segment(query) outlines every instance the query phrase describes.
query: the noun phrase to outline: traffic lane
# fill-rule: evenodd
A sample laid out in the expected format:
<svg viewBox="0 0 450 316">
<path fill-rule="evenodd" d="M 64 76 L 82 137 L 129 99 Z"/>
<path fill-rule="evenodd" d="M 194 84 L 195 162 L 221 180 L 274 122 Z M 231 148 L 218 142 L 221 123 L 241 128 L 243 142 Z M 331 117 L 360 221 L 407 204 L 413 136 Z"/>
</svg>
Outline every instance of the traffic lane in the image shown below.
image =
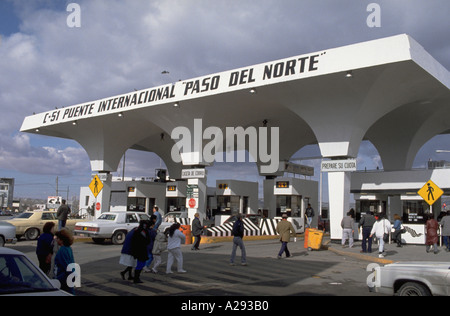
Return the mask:
<svg viewBox="0 0 450 316">
<path fill-rule="evenodd" d="M 193 252 L 188 245 L 183 246 L 184 267 L 189 273 L 168 275 L 164 274 L 167 252 L 163 254 L 163 264 L 158 275 L 146 274 L 140 275 L 145 284 L 135 285 L 129 281 L 123 281 L 118 273 L 124 269 L 119 263 L 121 246 L 109 244 L 98 245 L 91 242 L 76 243 L 72 246 L 76 262 L 81 266 L 82 287 L 76 290 L 78 295 L 96 295 L 100 296 L 113 295 L 127 296 L 132 295 L 175 295 L 180 296 L 213 295 L 219 296 L 228 295 L 248 296 L 253 295 L 273 295 L 278 296 L 301 295 L 349 295 L 375 295 L 368 292 L 366 280 L 369 273 L 365 271 L 367 263 L 337 255 L 328 251 L 319 251 L 307 252 L 300 243 L 293 243 L 289 246 L 294 257 L 287 259 L 275 259 L 281 243 L 274 241 L 245 242 L 249 267 L 229 266 L 229 259 L 233 243 L 220 243 L 200 246 L 202 250 Z M 35 253 L 35 241 L 25 241 L 10 247 L 27 254 L 32 260 L 37 261 Z M 236 263 L 240 262 L 240 252 L 238 248 Z"/>
</svg>

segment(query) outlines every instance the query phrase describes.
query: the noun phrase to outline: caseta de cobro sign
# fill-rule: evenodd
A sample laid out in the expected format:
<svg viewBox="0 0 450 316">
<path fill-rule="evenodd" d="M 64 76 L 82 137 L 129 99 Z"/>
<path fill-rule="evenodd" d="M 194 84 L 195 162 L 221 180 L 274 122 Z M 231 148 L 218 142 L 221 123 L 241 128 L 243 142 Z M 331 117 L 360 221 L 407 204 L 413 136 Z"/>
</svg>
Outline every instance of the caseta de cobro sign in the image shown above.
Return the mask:
<svg viewBox="0 0 450 316">
<path fill-rule="evenodd" d="M 185 100 L 197 97 L 233 91 L 248 87 L 256 87 L 265 84 L 273 83 L 310 76 L 320 68 L 322 57 L 326 52 L 294 57 L 273 62 L 249 67 L 182 81 L 158 87 L 146 89 L 112 97 L 39 114 L 42 118 L 40 123 L 44 126 L 95 116 L 120 112 L 137 108 Z"/>
</svg>

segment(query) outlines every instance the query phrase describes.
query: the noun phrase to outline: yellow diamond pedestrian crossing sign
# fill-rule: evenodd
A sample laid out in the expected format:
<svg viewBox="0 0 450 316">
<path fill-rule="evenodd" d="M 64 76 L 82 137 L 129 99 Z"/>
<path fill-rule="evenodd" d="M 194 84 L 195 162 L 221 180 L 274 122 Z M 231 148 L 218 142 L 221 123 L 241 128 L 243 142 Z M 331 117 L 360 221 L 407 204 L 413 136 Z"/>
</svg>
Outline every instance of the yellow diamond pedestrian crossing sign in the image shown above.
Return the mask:
<svg viewBox="0 0 450 316">
<path fill-rule="evenodd" d="M 435 183 L 430 180 L 418 191 L 418 193 L 430 206 L 434 204 L 444 193 Z"/>
<path fill-rule="evenodd" d="M 101 191 L 103 187 L 103 183 L 102 182 L 98 176 L 99 175 L 95 175 L 91 182 L 89 186 L 90 189 L 94 195 L 96 198 Z"/>
</svg>

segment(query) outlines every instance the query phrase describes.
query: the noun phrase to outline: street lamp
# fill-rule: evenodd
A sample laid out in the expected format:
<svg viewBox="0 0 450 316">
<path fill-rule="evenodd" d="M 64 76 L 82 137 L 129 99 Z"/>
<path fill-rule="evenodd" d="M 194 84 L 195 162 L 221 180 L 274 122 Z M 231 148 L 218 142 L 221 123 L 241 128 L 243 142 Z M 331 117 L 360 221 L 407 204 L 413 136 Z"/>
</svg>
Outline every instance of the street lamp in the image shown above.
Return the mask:
<svg viewBox="0 0 450 316">
<path fill-rule="evenodd" d="M 436 153 L 450 153 L 450 150 L 436 150 Z"/>
</svg>

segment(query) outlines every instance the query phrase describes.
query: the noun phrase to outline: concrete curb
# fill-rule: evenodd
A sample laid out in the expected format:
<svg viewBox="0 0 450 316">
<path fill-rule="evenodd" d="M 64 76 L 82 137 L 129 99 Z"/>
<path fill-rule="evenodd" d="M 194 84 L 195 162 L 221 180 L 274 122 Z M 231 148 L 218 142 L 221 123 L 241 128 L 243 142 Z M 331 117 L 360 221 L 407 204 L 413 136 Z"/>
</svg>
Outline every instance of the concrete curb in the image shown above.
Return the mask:
<svg viewBox="0 0 450 316">
<path fill-rule="evenodd" d="M 390 264 L 394 263 L 394 261 L 386 259 L 374 257 L 369 255 L 353 253 L 342 250 L 338 250 L 338 249 L 332 247 L 328 247 L 328 250 L 339 255 L 344 256 L 351 257 L 360 260 L 377 263 L 384 264 Z"/>
</svg>

